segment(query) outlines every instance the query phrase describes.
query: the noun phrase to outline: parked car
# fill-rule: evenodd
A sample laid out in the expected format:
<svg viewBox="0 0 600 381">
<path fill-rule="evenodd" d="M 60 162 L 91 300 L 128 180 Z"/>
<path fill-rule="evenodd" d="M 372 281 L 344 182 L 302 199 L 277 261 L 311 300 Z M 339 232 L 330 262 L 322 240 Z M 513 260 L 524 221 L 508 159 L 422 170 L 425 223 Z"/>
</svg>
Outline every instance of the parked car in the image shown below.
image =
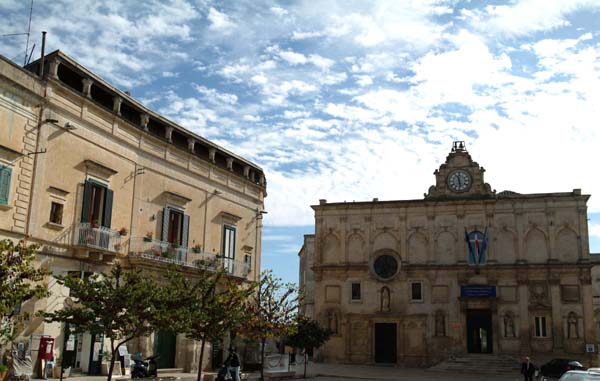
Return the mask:
<svg viewBox="0 0 600 381">
<path fill-rule="evenodd" d="M 600 372 L 587 370 L 571 370 L 563 374 L 559 380 L 560 381 L 600 381 Z"/>
<path fill-rule="evenodd" d="M 559 378 L 566 372 L 572 370 L 587 370 L 579 361 L 571 359 L 554 359 L 549 362 L 541 366 L 540 371 L 542 377 L 546 377 Z"/>
</svg>

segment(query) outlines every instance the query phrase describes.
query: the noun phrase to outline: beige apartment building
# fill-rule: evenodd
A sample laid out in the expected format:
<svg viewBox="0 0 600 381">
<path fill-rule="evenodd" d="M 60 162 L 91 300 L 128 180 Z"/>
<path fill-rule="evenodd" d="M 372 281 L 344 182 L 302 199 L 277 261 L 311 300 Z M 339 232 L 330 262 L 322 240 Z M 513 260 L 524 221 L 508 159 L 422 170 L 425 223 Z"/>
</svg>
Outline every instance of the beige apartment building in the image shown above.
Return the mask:
<svg viewBox="0 0 600 381">
<path fill-rule="evenodd" d="M 197 260 L 219 258 L 219 266 L 224 266 L 231 276 L 243 280 L 257 280 L 260 272 L 263 201 L 266 196 L 266 179 L 259 166 L 193 133 L 145 107 L 128 94 L 118 89 L 60 51 L 56 51 L 22 69 L 0 55 L 0 238 L 18 240 L 29 236 L 29 241 L 41 245 L 38 255 L 39 262 L 54 274 L 79 273 L 83 275 L 106 271 L 116 257 L 125 265 L 149 271 L 163 271 L 170 262 L 190 272 L 199 271 L 194 265 Z M 64 327 L 58 324 L 48 324 L 33 315 L 36 310 L 61 308 L 68 296 L 67 291 L 50 278 L 52 297 L 23 305 L 18 316 L 20 340 L 29 341 L 34 352 L 43 334 L 56 338 L 55 353 L 59 353 L 65 337 Z M 159 368 L 197 368 L 198 344 L 181 336 L 158 332 L 150 338 L 140 338 L 129 345 L 129 352 L 161 353 Z M 69 336 L 65 358 L 74 369 L 91 374 L 99 373 L 104 338 L 83 334 Z"/>
<path fill-rule="evenodd" d="M 463 142 L 455 142 L 445 162 L 434 172 L 435 182 L 422 199 L 408 200 L 331 203 L 324 200 L 312 207 L 315 212 L 315 235 L 305 237 L 305 244 L 300 253 L 300 280 L 315 278 L 302 284 L 313 296 L 306 311 L 314 310 L 314 317 L 335 333 L 318 354 L 323 361 L 351 363 L 392 363 L 416 366 L 427 366 L 448 358 L 469 353 L 507 354 L 515 357 L 526 354 L 541 357 L 564 356 L 595 362 L 598 340 L 592 300 L 591 260 L 588 246 L 587 203 L 589 196 L 576 189 L 571 192 L 534 194 L 522 194 L 512 191 L 495 192 L 484 180 L 484 168 L 473 161 Z M 302 258 L 309 254 L 315 258 Z"/>
</svg>

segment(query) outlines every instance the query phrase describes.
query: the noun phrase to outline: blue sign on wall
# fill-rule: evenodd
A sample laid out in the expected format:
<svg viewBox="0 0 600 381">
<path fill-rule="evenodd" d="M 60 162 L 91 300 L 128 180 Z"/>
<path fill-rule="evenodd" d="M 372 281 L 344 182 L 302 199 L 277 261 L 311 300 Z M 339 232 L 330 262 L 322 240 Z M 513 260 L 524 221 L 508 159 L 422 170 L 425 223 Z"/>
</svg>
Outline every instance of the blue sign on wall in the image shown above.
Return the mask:
<svg viewBox="0 0 600 381">
<path fill-rule="evenodd" d="M 480 285 L 471 285 L 467 286 L 461 286 L 461 297 L 496 297 L 496 286 Z"/>
</svg>

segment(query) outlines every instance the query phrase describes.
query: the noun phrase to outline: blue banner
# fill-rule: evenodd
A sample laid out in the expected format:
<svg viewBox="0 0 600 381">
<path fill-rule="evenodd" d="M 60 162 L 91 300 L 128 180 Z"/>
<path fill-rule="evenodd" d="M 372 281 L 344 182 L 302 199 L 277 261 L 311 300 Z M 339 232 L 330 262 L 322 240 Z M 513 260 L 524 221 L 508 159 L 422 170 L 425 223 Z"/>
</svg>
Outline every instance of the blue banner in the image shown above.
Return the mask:
<svg viewBox="0 0 600 381">
<path fill-rule="evenodd" d="M 496 286 L 480 285 L 471 285 L 467 286 L 461 286 L 461 297 L 496 297 Z"/>
</svg>

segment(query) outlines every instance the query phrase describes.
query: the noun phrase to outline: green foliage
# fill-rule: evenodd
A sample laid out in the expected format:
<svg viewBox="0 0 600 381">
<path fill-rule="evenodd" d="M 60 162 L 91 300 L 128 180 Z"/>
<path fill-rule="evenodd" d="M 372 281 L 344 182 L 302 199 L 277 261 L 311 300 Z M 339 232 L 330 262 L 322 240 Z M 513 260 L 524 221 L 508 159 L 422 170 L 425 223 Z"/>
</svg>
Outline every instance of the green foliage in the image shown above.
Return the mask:
<svg viewBox="0 0 600 381">
<path fill-rule="evenodd" d="M 95 274 L 83 279 L 70 275 L 57 277 L 58 283 L 69 288 L 73 304 L 55 312 L 40 312 L 46 322 L 61 322 L 66 323 L 75 328 L 77 332 L 88 332 L 94 334 L 101 334 L 110 340 L 111 359 L 110 370 L 108 380 L 112 378 L 112 371 L 118 347 L 136 337 L 149 335 L 160 325 L 165 321 L 165 312 L 161 303 L 164 299 L 163 292 L 156 281 L 139 270 L 126 271 L 117 262 L 112 268 L 109 274 Z"/>
<path fill-rule="evenodd" d="M 12 320 L 13 311 L 21 304 L 35 297 L 42 298 L 48 295 L 47 285 L 39 282 L 43 281 L 45 275 L 47 275 L 47 271 L 43 269 L 36 269 L 33 264 L 38 246 L 34 245 L 27 246 L 26 241 L 20 241 L 16 246 L 11 240 L 2 240 L 0 243 L 0 321 L 2 321 L 0 328 L 0 345 L 4 345 L 12 339 L 12 333 L 13 329 Z"/>
<path fill-rule="evenodd" d="M 262 273 L 258 292 L 253 295 L 249 304 L 249 308 L 253 317 L 245 327 L 245 334 L 250 337 L 261 341 L 277 337 L 293 334 L 296 327 L 294 323 L 298 309 L 299 297 L 297 286 L 292 283 L 282 283 L 280 278 L 276 278 L 273 274 L 271 270 L 267 270 Z"/>
<path fill-rule="evenodd" d="M 304 378 L 306 378 L 306 367 L 307 363 L 306 358 L 306 353 L 311 349 L 315 349 L 320 347 L 331 337 L 332 333 L 329 329 L 321 327 L 318 322 L 311 319 L 303 315 L 299 315 L 296 322 L 297 329 L 293 334 L 286 337 L 285 341 L 287 345 L 297 348 L 303 349 L 305 358 L 304 365 Z"/>
<path fill-rule="evenodd" d="M 201 270 L 191 276 L 187 276 L 171 268 L 167 276 L 169 285 L 166 289 L 171 299 L 176 300 L 178 305 L 170 309 L 170 321 L 177 326 L 178 331 L 184 333 L 188 337 L 202 342 L 199 364 L 201 364 L 204 356 L 204 345 L 206 341 L 213 342 L 220 341 L 227 333 L 236 331 L 251 318 L 250 312 L 247 307 L 247 300 L 255 291 L 255 284 L 242 283 L 228 276 L 222 267 L 216 263 L 208 268 L 220 270 L 214 271 Z M 201 367 L 199 367 L 198 379 L 201 379 Z"/>
<path fill-rule="evenodd" d="M 276 278 L 270 270 L 262 271 L 259 288 L 258 292 L 253 295 L 248 305 L 248 309 L 252 317 L 244 327 L 242 333 L 248 337 L 260 341 L 261 345 L 261 380 L 264 380 L 264 351 L 266 340 L 278 337 L 283 337 L 294 334 L 296 327 L 295 321 L 297 313 L 300 297 L 296 285 L 292 283 L 282 283 L 281 278 Z"/>
<path fill-rule="evenodd" d="M 297 328 L 295 333 L 286 337 L 286 344 L 293 347 L 304 349 L 305 352 L 313 348 L 318 348 L 324 344 L 330 337 L 332 333 L 329 329 L 321 327 L 318 322 L 311 319 L 303 315 L 299 315 L 297 319 L 296 326 Z"/>
</svg>

